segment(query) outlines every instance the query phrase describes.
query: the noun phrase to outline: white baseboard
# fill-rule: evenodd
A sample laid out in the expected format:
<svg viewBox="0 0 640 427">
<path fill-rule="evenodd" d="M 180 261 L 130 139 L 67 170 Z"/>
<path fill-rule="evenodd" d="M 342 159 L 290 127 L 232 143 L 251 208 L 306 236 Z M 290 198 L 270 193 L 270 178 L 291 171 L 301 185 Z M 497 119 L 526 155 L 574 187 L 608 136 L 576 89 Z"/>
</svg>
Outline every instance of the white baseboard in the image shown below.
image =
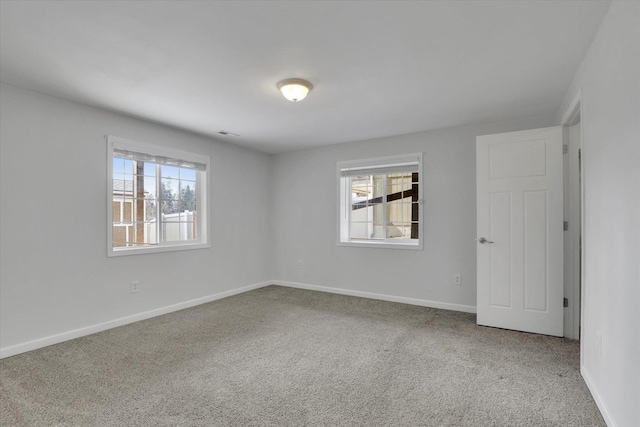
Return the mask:
<svg viewBox="0 0 640 427">
<path fill-rule="evenodd" d="M 0 359 L 12 356 L 99 332 L 147 319 L 203 304 L 267 286 L 274 285 L 366 298 L 441 309 L 473 313 L 477 311 L 475 306 L 441 302 L 345 289 L 285 281 L 271 280 L 242 287 L 199 298 L 194 299 L 144 312 L 73 330 L 6 347 L 0 349 Z M 598 407 L 608 427 L 617 427 L 617 426 L 600 395 L 586 368 L 581 365 L 580 372 Z"/>
<path fill-rule="evenodd" d="M 581 374 L 596 404 L 602 415 L 605 422 L 608 427 L 617 427 L 617 426 L 600 395 L 591 377 L 586 369 L 583 364 L 580 368 Z"/>
<path fill-rule="evenodd" d="M 0 359 L 12 356 L 29 351 L 99 332 L 132 323 L 177 311 L 210 302 L 256 289 L 270 285 L 274 282 L 266 281 L 219 293 L 202 297 L 136 314 L 81 328 L 57 334 L 2 348 L 0 348 Z"/>
<path fill-rule="evenodd" d="M 382 294 L 359 291 L 330 287 L 320 286 L 302 283 L 275 280 L 270 283 L 277 285 L 294 288 L 304 289 L 332 293 L 373 299 L 407 304 L 412 305 L 449 310 L 471 313 L 476 313 L 476 307 L 474 306 L 426 300 Z"/>
<path fill-rule="evenodd" d="M 85 327 L 80 328 L 6 347 L 0 348 L 0 359 L 45 347 L 110 329 L 192 307 L 274 284 L 287 287 L 312 290 L 400 303 L 471 313 L 476 313 L 476 307 L 472 306 L 432 301 L 352 290 L 293 282 L 273 280 L 254 284 L 239 288 L 175 304 Z"/>
</svg>

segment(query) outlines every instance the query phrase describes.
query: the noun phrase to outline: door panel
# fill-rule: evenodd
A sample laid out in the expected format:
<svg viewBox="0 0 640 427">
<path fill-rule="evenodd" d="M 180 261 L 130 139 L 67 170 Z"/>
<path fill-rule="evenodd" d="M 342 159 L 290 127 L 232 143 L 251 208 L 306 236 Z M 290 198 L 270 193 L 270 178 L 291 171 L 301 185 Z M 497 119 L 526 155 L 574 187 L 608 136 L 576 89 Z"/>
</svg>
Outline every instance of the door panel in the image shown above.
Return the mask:
<svg viewBox="0 0 640 427">
<path fill-rule="evenodd" d="M 530 310 L 547 311 L 547 304 L 548 288 L 546 254 L 547 242 L 547 191 L 529 191 L 524 194 L 524 249 L 523 253 L 524 269 L 524 289 L 525 295 L 524 308 Z"/>
<path fill-rule="evenodd" d="M 490 147 L 490 175 L 492 179 L 502 178 L 521 177 L 544 176 L 546 173 L 546 140 L 536 140 L 534 141 L 527 141 L 501 144 Z"/>
<path fill-rule="evenodd" d="M 478 295 L 477 300 L 478 324 L 558 336 L 563 336 L 563 208 L 562 129 L 558 127 L 477 137 L 477 169 Z M 487 240 L 482 244 L 481 236 Z"/>
<path fill-rule="evenodd" d="M 490 248 L 491 275 L 490 279 L 491 295 L 491 306 L 511 307 L 511 263 L 503 262 L 504 259 L 510 257 L 511 211 L 511 195 L 507 192 L 498 192 L 490 194 L 490 227 L 492 231 L 490 240 L 495 239 Z M 495 244 L 496 241 L 500 243 Z"/>
</svg>

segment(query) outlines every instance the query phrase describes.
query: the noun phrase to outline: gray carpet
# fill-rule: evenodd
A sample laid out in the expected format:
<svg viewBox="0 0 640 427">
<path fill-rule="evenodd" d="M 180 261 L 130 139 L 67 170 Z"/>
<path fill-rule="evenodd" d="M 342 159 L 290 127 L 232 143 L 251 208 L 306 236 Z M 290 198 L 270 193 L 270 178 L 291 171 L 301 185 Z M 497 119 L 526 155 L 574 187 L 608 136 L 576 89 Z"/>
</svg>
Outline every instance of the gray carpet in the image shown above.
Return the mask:
<svg viewBox="0 0 640 427">
<path fill-rule="evenodd" d="M 4 426 L 96 425 L 101 426 L 591 426 L 605 425 L 579 373 L 579 345 L 576 341 L 476 326 L 475 315 L 275 286 L 271 286 L 221 300 L 1 360 L 0 423 Z"/>
</svg>

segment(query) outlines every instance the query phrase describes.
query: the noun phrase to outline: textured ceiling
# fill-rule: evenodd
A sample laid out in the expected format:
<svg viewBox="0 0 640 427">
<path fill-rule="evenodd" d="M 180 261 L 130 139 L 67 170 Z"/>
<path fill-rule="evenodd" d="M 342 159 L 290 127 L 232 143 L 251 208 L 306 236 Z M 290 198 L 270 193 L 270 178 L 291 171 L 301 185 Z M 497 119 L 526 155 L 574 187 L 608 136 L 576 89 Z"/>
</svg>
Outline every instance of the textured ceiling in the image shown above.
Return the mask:
<svg viewBox="0 0 640 427">
<path fill-rule="evenodd" d="M 0 78 L 4 83 L 166 124 L 271 153 L 349 141 L 416 132 L 431 129 L 521 118 L 555 113 L 609 6 L 609 1 L 456 1 L 392 2 L 170 1 L 160 2 L 138 1 L 2 1 L 0 7 Z M 294 104 L 283 99 L 275 86 L 278 81 L 292 76 L 311 80 L 315 88 L 304 101 Z M 221 129 L 240 136 L 220 136 Z"/>
</svg>

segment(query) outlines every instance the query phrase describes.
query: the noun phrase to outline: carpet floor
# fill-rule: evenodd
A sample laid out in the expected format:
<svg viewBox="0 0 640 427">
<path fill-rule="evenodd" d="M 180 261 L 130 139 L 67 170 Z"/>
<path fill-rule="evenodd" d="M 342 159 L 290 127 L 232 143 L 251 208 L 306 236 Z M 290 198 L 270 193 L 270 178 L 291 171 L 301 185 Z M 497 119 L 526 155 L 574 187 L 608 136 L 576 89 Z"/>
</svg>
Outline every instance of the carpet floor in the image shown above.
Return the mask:
<svg viewBox="0 0 640 427">
<path fill-rule="evenodd" d="M 7 426 L 564 426 L 605 426 L 604 422 L 579 372 L 579 345 L 577 341 L 477 326 L 471 314 L 274 286 L 270 286 L 214 302 L 0 360 L 0 425 Z"/>
</svg>

